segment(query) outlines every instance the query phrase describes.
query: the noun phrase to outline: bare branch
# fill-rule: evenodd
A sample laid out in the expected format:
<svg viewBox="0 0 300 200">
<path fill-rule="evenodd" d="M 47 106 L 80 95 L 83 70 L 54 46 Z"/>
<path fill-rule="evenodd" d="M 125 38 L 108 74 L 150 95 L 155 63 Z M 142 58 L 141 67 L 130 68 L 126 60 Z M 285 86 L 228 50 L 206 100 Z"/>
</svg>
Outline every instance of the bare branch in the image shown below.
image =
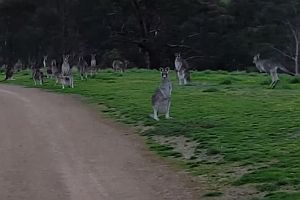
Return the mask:
<svg viewBox="0 0 300 200">
<path fill-rule="evenodd" d="M 197 53 L 202 54 L 202 52 L 193 48 L 193 47 L 187 45 L 179 44 L 181 45 L 175 44 L 167 44 L 167 47 L 174 48 L 182 48 L 189 49 Z"/>
<path fill-rule="evenodd" d="M 180 41 L 182 45 L 187 39 L 190 39 L 194 37 L 198 36 L 202 33 L 194 33 L 192 34 L 191 34 L 185 37 Z"/>
<path fill-rule="evenodd" d="M 296 58 L 290 55 L 289 55 L 283 51 L 273 46 L 270 46 L 270 47 L 284 56 L 290 58 L 290 59 L 295 60 Z"/>
<path fill-rule="evenodd" d="M 299 32 L 298 33 L 297 28 L 293 26 L 291 22 L 288 20 L 287 20 L 283 22 L 286 26 L 287 25 L 292 33 L 293 36 L 296 42 L 296 45 L 299 45 L 299 36 L 298 38 Z"/>
<path fill-rule="evenodd" d="M 193 48 L 187 45 L 183 45 L 171 44 L 167 44 L 168 47 L 175 48 L 184 48 L 191 49 Z"/>
<path fill-rule="evenodd" d="M 204 56 L 190 56 L 192 57 L 185 58 L 185 60 L 189 60 L 197 58 L 204 58 Z"/>
<path fill-rule="evenodd" d="M 185 38 L 192 38 L 201 34 L 202 33 L 195 33 L 193 34 L 189 35 Z"/>
<path fill-rule="evenodd" d="M 292 60 L 295 60 L 297 58 L 295 56 L 287 54 L 287 53 L 282 50 L 280 50 L 280 49 L 275 47 L 272 45 L 268 43 L 266 43 L 262 44 L 268 46 L 282 55 Z"/>
</svg>

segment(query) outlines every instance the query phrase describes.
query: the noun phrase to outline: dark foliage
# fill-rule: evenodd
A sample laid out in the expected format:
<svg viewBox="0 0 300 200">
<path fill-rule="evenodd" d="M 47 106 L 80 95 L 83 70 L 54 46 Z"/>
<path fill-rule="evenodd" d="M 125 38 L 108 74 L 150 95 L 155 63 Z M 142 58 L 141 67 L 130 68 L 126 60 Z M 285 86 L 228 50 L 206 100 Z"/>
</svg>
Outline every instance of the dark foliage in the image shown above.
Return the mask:
<svg viewBox="0 0 300 200">
<path fill-rule="evenodd" d="M 26 62 L 33 59 L 41 60 L 43 55 L 60 58 L 62 54 L 83 55 L 87 56 L 92 53 L 97 53 L 98 60 L 105 66 L 116 55 L 121 58 L 130 60 L 133 67 L 156 68 L 163 66 L 173 66 L 175 52 L 181 52 L 194 69 L 202 70 L 204 69 L 243 70 L 252 65 L 252 56 L 259 52 L 265 57 L 271 57 L 292 66 L 295 62 L 287 56 L 283 56 L 283 52 L 294 57 L 295 44 L 290 30 L 287 24 L 291 25 L 296 31 L 300 28 L 298 11 L 300 4 L 295 0 L 162 0 L 1 0 L 0 5 L 0 57 L 2 63 L 13 63 L 19 58 Z"/>
</svg>

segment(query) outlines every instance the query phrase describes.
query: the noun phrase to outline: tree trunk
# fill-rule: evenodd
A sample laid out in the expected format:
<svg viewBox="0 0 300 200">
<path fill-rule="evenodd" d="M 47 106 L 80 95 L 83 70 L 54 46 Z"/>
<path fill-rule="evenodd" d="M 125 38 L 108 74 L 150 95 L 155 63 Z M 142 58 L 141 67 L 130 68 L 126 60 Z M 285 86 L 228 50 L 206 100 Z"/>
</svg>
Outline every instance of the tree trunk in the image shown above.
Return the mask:
<svg viewBox="0 0 300 200">
<path fill-rule="evenodd" d="M 141 52 L 143 53 L 146 66 L 149 69 L 157 69 L 161 67 L 161 61 L 159 52 L 156 47 L 156 44 L 152 42 L 142 42 L 138 44 L 138 47 L 142 50 Z"/>
<path fill-rule="evenodd" d="M 150 68 L 151 69 L 160 69 L 158 68 L 163 67 L 162 65 L 161 67 L 161 62 L 159 53 L 156 52 L 158 51 L 153 50 L 149 52 Z"/>
<path fill-rule="evenodd" d="M 150 57 L 149 52 L 145 52 L 144 54 L 144 58 L 147 69 L 150 69 L 151 65 Z"/>
<path fill-rule="evenodd" d="M 299 66 L 298 55 L 295 59 L 295 74 L 298 75 L 299 75 Z"/>
<path fill-rule="evenodd" d="M 296 47 L 295 62 L 295 74 L 298 75 L 299 75 L 299 43 L 297 39 L 296 41 Z"/>
</svg>

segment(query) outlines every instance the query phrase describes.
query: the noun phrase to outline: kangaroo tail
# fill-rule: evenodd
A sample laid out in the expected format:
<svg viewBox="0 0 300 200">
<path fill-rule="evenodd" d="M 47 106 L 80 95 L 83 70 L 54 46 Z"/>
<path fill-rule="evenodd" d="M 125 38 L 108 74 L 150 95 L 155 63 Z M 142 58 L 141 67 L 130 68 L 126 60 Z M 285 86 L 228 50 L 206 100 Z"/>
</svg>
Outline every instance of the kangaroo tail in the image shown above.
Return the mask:
<svg viewBox="0 0 300 200">
<path fill-rule="evenodd" d="M 185 72 L 187 73 L 187 77 L 186 77 L 188 82 L 191 82 L 191 75 L 190 71 Z"/>
<path fill-rule="evenodd" d="M 288 74 L 292 76 L 295 76 L 295 73 L 291 72 L 287 69 L 284 67 L 280 67 L 281 70 Z"/>
</svg>

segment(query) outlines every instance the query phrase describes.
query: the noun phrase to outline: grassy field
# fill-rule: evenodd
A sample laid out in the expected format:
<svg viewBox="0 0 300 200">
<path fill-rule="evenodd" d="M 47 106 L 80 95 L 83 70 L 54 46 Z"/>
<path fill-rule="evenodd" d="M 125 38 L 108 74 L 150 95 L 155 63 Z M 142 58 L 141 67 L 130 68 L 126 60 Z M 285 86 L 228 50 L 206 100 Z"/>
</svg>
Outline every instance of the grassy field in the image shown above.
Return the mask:
<svg viewBox="0 0 300 200">
<path fill-rule="evenodd" d="M 76 80 L 74 89 L 67 89 L 63 91 L 52 82 L 47 83 L 42 87 L 53 91 L 78 94 L 88 98 L 90 102 L 106 106 L 101 110 L 120 121 L 137 126 L 145 137 L 150 149 L 165 157 L 170 158 L 176 163 L 202 180 L 208 193 L 203 194 L 203 199 L 296 200 L 300 198 L 300 82 L 297 78 L 281 75 L 281 81 L 275 90 L 268 89 L 269 77 L 256 73 L 234 73 L 205 71 L 192 73 L 193 84 L 183 87 L 177 85 L 175 74 L 171 72 L 174 88 L 172 98 L 171 115 L 174 119 L 166 120 L 162 117 L 160 122 L 152 121 L 148 116 L 151 112 L 150 98 L 160 81 L 159 71 L 131 70 L 123 75 L 109 71 L 102 72 L 92 79 L 85 81 Z M 13 83 L 33 87 L 33 82 L 29 77 L 29 73 L 21 72 Z"/>
</svg>

